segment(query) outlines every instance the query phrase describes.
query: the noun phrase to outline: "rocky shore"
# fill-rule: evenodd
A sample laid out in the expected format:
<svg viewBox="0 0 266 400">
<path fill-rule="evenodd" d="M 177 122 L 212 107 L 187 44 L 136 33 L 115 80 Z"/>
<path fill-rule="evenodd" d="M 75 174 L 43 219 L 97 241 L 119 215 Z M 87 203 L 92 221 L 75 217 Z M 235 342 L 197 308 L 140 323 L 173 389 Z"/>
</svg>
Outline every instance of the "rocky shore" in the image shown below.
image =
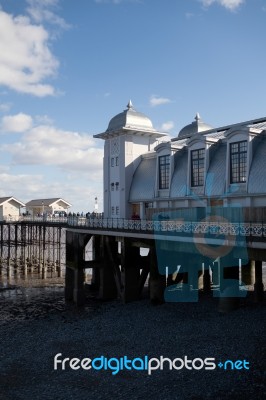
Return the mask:
<svg viewBox="0 0 266 400">
<path fill-rule="evenodd" d="M 266 360 L 265 339 L 265 301 L 260 304 L 254 304 L 251 297 L 241 301 L 240 309 L 224 314 L 218 313 L 218 301 L 210 296 L 200 296 L 199 303 L 168 303 L 155 307 L 146 299 L 124 305 L 117 301 L 103 303 L 89 297 L 85 307 L 78 309 L 64 302 L 62 286 L 58 285 L 48 288 L 13 288 L 0 292 L 0 400 L 19 400 L 34 399 L 38 400 L 137 399 L 190 399 L 194 400 L 217 399 L 259 399 L 266 398 L 265 383 Z M 165 361 L 163 370 L 155 370 L 149 375 L 147 370 L 130 370 L 124 369 L 115 374 L 110 370 L 97 370 L 71 369 L 67 363 L 65 370 L 60 369 L 54 370 L 54 356 L 60 352 L 62 358 L 93 358 L 102 356 L 108 358 L 120 358 L 125 356 L 129 359 L 149 357 L 176 359 L 215 358 L 216 368 L 212 370 L 187 368 L 169 370 L 169 364 Z M 249 369 L 224 369 L 217 366 L 219 362 L 223 363 L 227 360 L 247 360 Z M 194 365 L 201 367 L 199 359 Z M 12 295 L 12 290 L 17 290 L 17 295 Z"/>
</svg>

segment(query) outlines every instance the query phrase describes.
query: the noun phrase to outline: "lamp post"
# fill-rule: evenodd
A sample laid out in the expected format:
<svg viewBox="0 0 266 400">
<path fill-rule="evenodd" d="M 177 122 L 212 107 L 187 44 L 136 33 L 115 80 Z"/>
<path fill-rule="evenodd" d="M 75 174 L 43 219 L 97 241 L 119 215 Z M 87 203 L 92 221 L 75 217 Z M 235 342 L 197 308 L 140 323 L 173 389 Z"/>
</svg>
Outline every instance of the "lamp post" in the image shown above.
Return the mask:
<svg viewBox="0 0 266 400">
<path fill-rule="evenodd" d="M 95 198 L 95 202 L 94 211 L 96 215 L 98 212 L 98 204 L 97 200 L 98 200 L 96 196 Z"/>
<path fill-rule="evenodd" d="M 44 202 L 42 200 L 42 213 L 44 219 Z"/>
</svg>

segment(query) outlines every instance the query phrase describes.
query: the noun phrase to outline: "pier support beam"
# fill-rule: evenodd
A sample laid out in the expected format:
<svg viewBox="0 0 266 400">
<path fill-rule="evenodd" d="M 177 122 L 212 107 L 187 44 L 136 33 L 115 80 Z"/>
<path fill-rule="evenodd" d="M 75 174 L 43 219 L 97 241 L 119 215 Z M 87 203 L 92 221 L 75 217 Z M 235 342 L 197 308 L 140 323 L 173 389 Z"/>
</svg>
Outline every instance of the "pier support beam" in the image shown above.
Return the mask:
<svg viewBox="0 0 266 400">
<path fill-rule="evenodd" d="M 255 280 L 254 289 L 255 301 L 257 301 L 258 302 L 263 300 L 264 294 L 264 288 L 262 276 L 262 261 L 257 261 L 257 260 L 254 262 L 255 266 Z"/>
<path fill-rule="evenodd" d="M 74 272 L 74 282 L 73 299 L 77 306 L 79 306 L 84 305 L 85 301 L 84 281 L 84 270 L 80 269 L 75 269 Z"/>
<path fill-rule="evenodd" d="M 26 278 L 28 274 L 28 267 L 26 261 L 23 268 L 24 275 Z M 32 271 L 30 270 L 29 270 L 30 273 Z"/>
<path fill-rule="evenodd" d="M 7 278 L 10 279 L 12 275 L 12 262 L 10 258 L 10 256 L 7 261 Z"/>
<path fill-rule="evenodd" d="M 250 260 L 246 265 L 242 265 L 241 268 L 241 281 L 246 285 L 254 285 L 255 281 L 255 262 Z"/>
<path fill-rule="evenodd" d="M 139 288 L 140 270 L 138 264 L 140 258 L 139 249 L 138 247 L 133 247 L 128 239 L 124 238 L 121 244 L 121 273 L 122 295 L 122 299 L 125 303 L 130 301 L 139 300 Z"/>
<path fill-rule="evenodd" d="M 218 261 L 213 262 L 212 267 L 211 265 L 212 275 L 212 283 L 214 286 L 218 286 L 220 283 L 220 259 L 216 260 Z"/>
<path fill-rule="evenodd" d="M 239 266 L 228 266 L 221 262 L 221 272 L 220 287 L 222 292 L 229 289 L 230 288 L 233 292 L 237 294 L 239 290 Z"/>
<path fill-rule="evenodd" d="M 60 279 L 62 276 L 62 268 L 58 260 L 57 262 L 56 260 L 55 269 L 57 273 L 57 275 Z"/>
<path fill-rule="evenodd" d="M 66 266 L 65 271 L 65 299 L 68 301 L 72 301 L 74 296 L 74 271 L 73 269 Z"/>
<path fill-rule="evenodd" d="M 203 282 L 203 292 L 206 293 L 210 293 L 211 291 L 211 279 L 210 274 L 209 267 L 208 265 L 204 267 Z"/>
<path fill-rule="evenodd" d="M 99 298 L 103 300 L 108 300 L 117 298 L 117 291 L 116 284 L 114 278 L 113 272 L 109 265 L 107 260 L 105 260 L 105 261 L 101 268 L 100 269 L 100 283 L 99 294 Z"/>
<path fill-rule="evenodd" d="M 100 269 L 98 268 L 93 268 L 92 270 L 91 287 L 94 290 L 99 290 L 100 284 Z"/>
<path fill-rule="evenodd" d="M 163 275 L 159 274 L 158 267 L 156 252 L 155 246 L 152 246 L 150 250 L 150 283 L 149 281 L 150 289 L 150 299 L 153 304 L 160 304 L 164 303 L 164 291 L 166 287 L 166 277 Z"/>
<path fill-rule="evenodd" d="M 47 277 L 47 266 L 45 265 L 45 261 L 43 261 L 42 264 L 41 269 L 41 273 L 42 279 L 46 279 Z"/>
<path fill-rule="evenodd" d="M 100 249 L 102 257 L 102 262 L 100 268 L 100 277 L 99 298 L 104 300 L 113 299 L 117 298 L 118 296 L 117 286 L 119 286 L 120 272 L 116 270 L 118 269 L 118 265 L 116 264 L 116 260 L 115 255 L 117 251 L 117 244 L 113 237 L 101 236 L 101 245 Z"/>
<path fill-rule="evenodd" d="M 66 231 L 66 264 L 65 287 L 65 298 L 69 300 L 73 300 L 79 306 L 85 303 L 84 277 L 84 273 L 83 270 L 85 266 L 85 262 L 84 257 L 85 247 L 89 240 L 91 236 L 87 234 L 69 231 Z"/>
<path fill-rule="evenodd" d="M 234 310 L 238 308 L 240 303 L 239 280 L 239 265 L 228 266 L 228 263 L 230 263 L 230 259 L 229 262 L 226 257 L 222 257 L 220 261 L 220 298 L 218 310 L 222 313 L 226 313 Z M 237 262 L 237 260 L 234 261 Z"/>
<path fill-rule="evenodd" d="M 100 260 L 101 258 L 101 248 L 102 250 L 101 243 L 101 237 L 97 235 L 95 235 L 93 239 L 93 260 Z M 100 286 L 100 269 L 98 268 L 93 268 L 92 271 L 91 288 L 94 290 L 99 290 Z"/>
<path fill-rule="evenodd" d="M 211 291 L 211 282 L 210 269 L 209 262 L 205 262 L 204 264 L 203 262 L 203 289 L 204 293 L 210 293 Z"/>
<path fill-rule="evenodd" d="M 203 263 L 201 263 L 201 265 L 198 269 L 198 288 L 199 290 L 203 290 L 204 285 L 203 282 L 203 271 L 204 273 Z"/>
</svg>

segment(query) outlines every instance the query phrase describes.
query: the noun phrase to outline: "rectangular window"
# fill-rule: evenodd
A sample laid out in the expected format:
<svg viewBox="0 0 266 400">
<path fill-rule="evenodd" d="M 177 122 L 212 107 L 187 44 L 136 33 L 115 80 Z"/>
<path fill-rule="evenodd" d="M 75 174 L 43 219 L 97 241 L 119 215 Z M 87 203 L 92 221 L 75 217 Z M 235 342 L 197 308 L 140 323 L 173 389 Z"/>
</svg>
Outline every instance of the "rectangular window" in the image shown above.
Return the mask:
<svg viewBox="0 0 266 400">
<path fill-rule="evenodd" d="M 119 215 L 119 206 L 116 206 L 116 215 Z"/>
<path fill-rule="evenodd" d="M 111 161 L 111 167 L 114 167 L 114 158 L 112 156 Z"/>
<path fill-rule="evenodd" d="M 116 166 L 119 166 L 119 157 L 116 157 Z"/>
<path fill-rule="evenodd" d="M 116 182 L 116 191 L 120 190 L 119 189 L 119 182 Z"/>
<path fill-rule="evenodd" d="M 112 205 L 111 212 L 112 210 L 112 215 L 114 215 L 115 211 L 115 207 L 113 206 Z"/>
<path fill-rule="evenodd" d="M 199 186 L 203 186 L 204 184 L 204 167 L 205 153 L 205 149 L 198 149 L 200 150 L 195 150 L 191 151 L 191 186 L 194 187 Z"/>
<path fill-rule="evenodd" d="M 145 208 L 153 208 L 153 203 L 151 202 L 146 202 L 145 204 Z"/>
<path fill-rule="evenodd" d="M 230 183 L 241 183 L 246 182 L 247 160 L 247 141 L 240 141 L 242 142 L 238 142 L 232 143 L 230 145 Z"/>
<path fill-rule="evenodd" d="M 111 191 L 114 191 L 114 183 L 111 183 Z"/>
<path fill-rule="evenodd" d="M 159 159 L 159 189 L 167 189 L 169 188 L 170 172 L 170 156 L 168 155 L 164 155 L 166 156 L 160 156 Z"/>
</svg>

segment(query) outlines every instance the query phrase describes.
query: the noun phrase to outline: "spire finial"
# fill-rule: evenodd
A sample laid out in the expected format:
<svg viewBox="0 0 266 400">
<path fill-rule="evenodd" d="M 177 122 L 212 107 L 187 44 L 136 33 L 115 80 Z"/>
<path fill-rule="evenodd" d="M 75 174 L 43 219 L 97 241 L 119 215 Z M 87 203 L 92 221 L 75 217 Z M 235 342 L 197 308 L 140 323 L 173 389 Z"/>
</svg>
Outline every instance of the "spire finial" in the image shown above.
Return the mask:
<svg viewBox="0 0 266 400">
<path fill-rule="evenodd" d="M 195 118 L 194 119 L 198 122 L 201 118 L 199 113 L 197 111 Z"/>
<path fill-rule="evenodd" d="M 128 110 L 133 109 L 133 105 L 131 99 L 130 99 L 127 105 Z"/>
</svg>

